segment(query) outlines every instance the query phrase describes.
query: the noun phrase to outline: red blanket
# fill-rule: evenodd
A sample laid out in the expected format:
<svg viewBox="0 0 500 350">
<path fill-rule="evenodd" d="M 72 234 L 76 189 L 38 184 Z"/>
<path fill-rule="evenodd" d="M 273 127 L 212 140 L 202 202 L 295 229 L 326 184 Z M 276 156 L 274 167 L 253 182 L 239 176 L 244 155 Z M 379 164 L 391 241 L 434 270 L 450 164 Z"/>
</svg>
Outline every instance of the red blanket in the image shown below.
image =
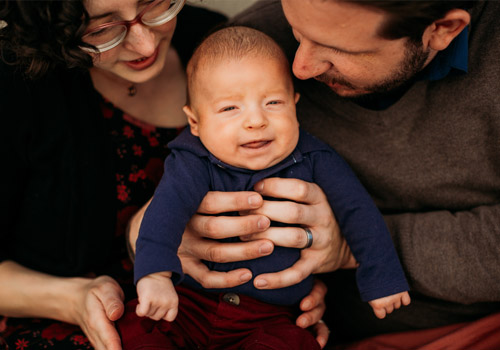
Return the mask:
<svg viewBox="0 0 500 350">
<path fill-rule="evenodd" d="M 351 344 L 333 347 L 334 350 L 390 350 L 394 349 L 429 350 L 489 350 L 500 349 L 500 312 L 470 323 L 462 323 L 438 328 L 407 332 L 394 333 L 376 336 Z"/>
</svg>

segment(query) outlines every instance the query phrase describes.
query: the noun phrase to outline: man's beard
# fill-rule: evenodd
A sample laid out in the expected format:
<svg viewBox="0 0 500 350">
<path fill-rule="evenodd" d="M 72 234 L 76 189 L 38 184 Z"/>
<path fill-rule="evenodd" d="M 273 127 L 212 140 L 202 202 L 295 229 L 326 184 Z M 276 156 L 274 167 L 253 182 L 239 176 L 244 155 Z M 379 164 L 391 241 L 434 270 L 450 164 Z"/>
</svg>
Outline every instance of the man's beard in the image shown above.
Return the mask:
<svg viewBox="0 0 500 350">
<path fill-rule="evenodd" d="M 409 40 L 405 47 L 405 56 L 399 67 L 388 77 L 379 83 L 368 86 L 356 86 L 340 77 L 333 77 L 326 73 L 314 78 L 317 80 L 324 83 L 331 82 L 335 82 L 354 90 L 363 90 L 368 92 L 362 94 L 349 96 L 349 98 L 356 98 L 371 95 L 383 95 L 391 92 L 409 83 L 416 74 L 422 70 L 428 58 L 430 51 L 424 51 L 422 45 L 419 43 L 415 43 Z"/>
</svg>

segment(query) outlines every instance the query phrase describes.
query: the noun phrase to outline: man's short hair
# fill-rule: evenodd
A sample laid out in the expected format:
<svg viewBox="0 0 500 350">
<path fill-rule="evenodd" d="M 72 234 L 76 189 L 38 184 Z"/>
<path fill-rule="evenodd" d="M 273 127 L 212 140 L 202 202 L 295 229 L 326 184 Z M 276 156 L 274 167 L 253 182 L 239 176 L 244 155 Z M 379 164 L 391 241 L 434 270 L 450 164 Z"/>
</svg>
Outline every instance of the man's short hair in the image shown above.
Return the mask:
<svg viewBox="0 0 500 350">
<path fill-rule="evenodd" d="M 413 42 L 420 43 L 425 29 L 435 21 L 444 17 L 450 10 L 458 8 L 467 10 L 473 6 L 474 1 L 448 1 L 444 0 L 426 1 L 415 1 L 407 0 L 399 1 L 357 0 L 339 0 L 341 1 L 353 3 L 357 5 L 369 7 L 383 11 L 389 16 L 388 20 L 379 28 L 379 36 L 386 39 L 392 40 L 407 37 Z"/>
</svg>

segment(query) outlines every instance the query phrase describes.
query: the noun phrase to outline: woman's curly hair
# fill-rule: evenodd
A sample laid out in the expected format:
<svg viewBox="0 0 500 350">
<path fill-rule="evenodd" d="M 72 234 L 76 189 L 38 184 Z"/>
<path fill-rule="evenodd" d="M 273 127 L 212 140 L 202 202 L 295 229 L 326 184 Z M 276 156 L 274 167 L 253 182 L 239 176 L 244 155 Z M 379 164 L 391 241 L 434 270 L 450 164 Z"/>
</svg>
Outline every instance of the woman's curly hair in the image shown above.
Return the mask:
<svg viewBox="0 0 500 350">
<path fill-rule="evenodd" d="M 89 54 L 82 50 L 80 46 L 84 45 L 81 40 L 82 35 L 86 28 L 88 21 L 88 15 L 83 4 L 82 0 L 47 0 L 37 1 L 15 0 L 0 0 L 0 20 L 7 22 L 7 26 L 0 30 L 0 58 L 8 64 L 15 65 L 31 78 L 39 77 L 54 68 L 63 66 L 70 68 L 76 67 L 87 68 L 92 67 L 92 59 Z"/>
</svg>

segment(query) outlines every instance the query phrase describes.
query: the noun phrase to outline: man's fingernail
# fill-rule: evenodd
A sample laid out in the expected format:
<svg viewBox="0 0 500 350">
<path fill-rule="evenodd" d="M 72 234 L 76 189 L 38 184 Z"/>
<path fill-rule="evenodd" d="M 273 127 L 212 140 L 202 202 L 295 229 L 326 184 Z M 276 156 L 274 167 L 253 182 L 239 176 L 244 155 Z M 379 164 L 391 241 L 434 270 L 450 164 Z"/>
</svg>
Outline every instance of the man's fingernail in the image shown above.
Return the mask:
<svg viewBox="0 0 500 350">
<path fill-rule="evenodd" d="M 245 282 L 249 281 L 252 277 L 252 274 L 250 273 L 245 273 L 240 276 L 240 280 L 241 282 Z"/>
<path fill-rule="evenodd" d="M 251 207 L 258 207 L 260 204 L 260 196 L 258 195 L 252 195 L 248 197 L 248 202 Z"/>
<path fill-rule="evenodd" d="M 302 306 L 303 311 L 304 310 L 308 310 L 310 309 L 312 305 L 311 302 L 307 301 L 305 301 Z"/>
<path fill-rule="evenodd" d="M 255 281 L 255 286 L 260 288 L 265 287 L 268 285 L 267 281 L 262 279 L 260 279 Z"/>
<path fill-rule="evenodd" d="M 263 217 L 258 220 L 257 225 L 258 229 L 262 230 L 267 229 L 270 223 L 268 218 L 264 217 Z"/>
<path fill-rule="evenodd" d="M 271 243 L 267 243 L 267 242 L 260 245 L 259 249 L 259 253 L 262 255 L 267 255 L 271 253 L 273 249 L 273 247 Z"/>
<path fill-rule="evenodd" d="M 258 182 L 254 187 L 255 191 L 260 192 L 262 192 L 264 188 L 264 183 L 261 181 L 262 182 Z"/>
</svg>

